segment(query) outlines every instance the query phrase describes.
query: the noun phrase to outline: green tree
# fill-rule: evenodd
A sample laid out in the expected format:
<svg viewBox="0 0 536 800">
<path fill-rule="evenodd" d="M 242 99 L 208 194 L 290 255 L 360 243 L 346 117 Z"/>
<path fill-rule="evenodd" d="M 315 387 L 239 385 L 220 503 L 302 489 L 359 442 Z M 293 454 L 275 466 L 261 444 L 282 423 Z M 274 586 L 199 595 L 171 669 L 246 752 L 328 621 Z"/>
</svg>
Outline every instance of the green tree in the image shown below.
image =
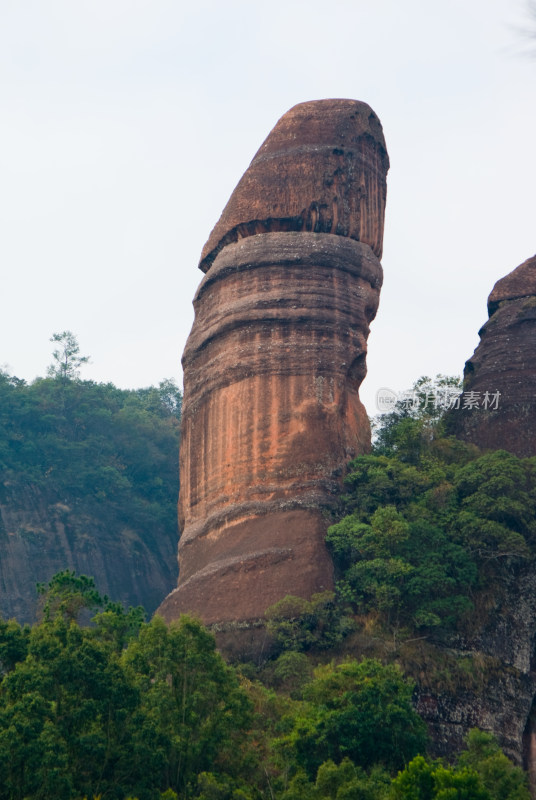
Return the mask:
<svg viewBox="0 0 536 800">
<path fill-rule="evenodd" d="M 372 422 L 374 441 L 374 452 L 379 455 L 396 455 L 404 462 L 417 463 L 428 448 L 431 440 L 442 430 L 442 420 L 446 411 L 454 400 L 462 391 L 462 383 L 460 378 L 456 376 L 437 375 L 435 379 L 424 376 L 418 379 L 410 390 L 403 393 L 390 412 L 376 416 Z"/>
<path fill-rule="evenodd" d="M 388 773 L 380 767 L 374 767 L 368 772 L 354 765 L 349 758 L 344 758 L 338 766 L 332 760 L 328 760 L 319 767 L 315 783 L 309 780 L 303 770 L 298 771 L 290 782 L 288 788 L 281 794 L 281 800 L 380 800 L 389 798 L 391 786 L 391 780 Z"/>
<path fill-rule="evenodd" d="M 454 625 L 459 616 L 473 608 L 469 594 L 477 579 L 477 567 L 470 554 L 425 513 L 420 520 L 417 510 L 401 513 L 392 505 L 378 507 L 370 516 L 360 514 L 356 511 L 329 529 L 326 539 L 332 550 L 341 574 L 338 589 L 343 599 L 352 603 L 362 612 L 376 612 L 388 630 L 398 635 L 400 629 L 429 628 Z"/>
<path fill-rule="evenodd" d="M 329 591 L 313 595 L 310 600 L 288 594 L 266 610 L 267 628 L 282 649 L 289 650 L 328 649 L 341 641 L 352 628 L 351 622 L 336 603 L 334 593 Z"/>
<path fill-rule="evenodd" d="M 440 762 L 428 762 L 423 756 L 417 756 L 408 765 L 393 781 L 393 797 L 397 800 L 491 800 L 491 796 L 483 785 L 478 774 L 474 771 L 466 768 L 458 769 L 443 766 Z"/>
<path fill-rule="evenodd" d="M 303 768 L 310 780 L 314 780 L 321 764 L 329 759 L 338 765 L 347 757 L 358 767 L 369 768 L 376 763 L 390 771 L 399 769 L 426 746 L 427 738 L 425 726 L 411 705 L 413 687 L 395 666 L 384 666 L 374 660 L 356 661 L 350 658 L 338 665 L 331 664 L 317 668 L 314 679 L 304 687 L 303 694 L 306 704 L 296 710 L 291 732 L 281 739 L 280 746 L 288 758 L 293 756 L 298 767 Z"/>
<path fill-rule="evenodd" d="M 55 574 L 47 584 L 43 583 L 37 584 L 37 592 L 43 599 L 43 616 L 47 622 L 58 616 L 63 618 L 69 622 L 77 621 L 82 608 L 93 612 L 98 608 L 102 607 L 105 601 L 98 592 L 93 578 L 83 575 L 77 576 L 75 572 L 67 569 Z"/>
<path fill-rule="evenodd" d="M 495 738 L 489 733 L 473 728 L 469 733 L 466 740 L 467 748 L 458 758 L 458 765 L 463 768 L 474 770 L 479 776 L 485 788 L 493 800 L 530 800 L 530 793 L 526 774 L 521 768 L 514 765 L 501 750 Z"/>
<path fill-rule="evenodd" d="M 512 454 L 499 450 L 485 455 L 461 468 L 457 473 L 454 480 L 459 509 L 456 525 L 467 546 L 483 559 L 526 557 L 530 551 L 529 545 L 536 541 L 536 508 L 534 492 L 534 476 L 529 459 L 521 460 Z"/>
<path fill-rule="evenodd" d="M 80 372 L 80 367 L 89 362 L 90 358 L 87 356 L 79 356 L 80 348 L 78 342 L 74 334 L 71 331 L 67 330 L 60 333 L 54 333 L 50 341 L 59 345 L 53 352 L 53 362 L 48 368 L 47 374 L 53 378 L 57 378 L 63 381 L 78 379 Z"/>
<path fill-rule="evenodd" d="M 130 607 L 125 611 L 122 604 L 106 600 L 102 611 L 98 612 L 92 619 L 94 626 L 94 635 L 100 640 L 110 645 L 116 653 L 121 653 L 129 642 L 137 638 L 140 628 L 145 621 L 146 613 L 142 606 Z"/>
<path fill-rule="evenodd" d="M 142 627 L 138 638 L 130 643 L 121 659 L 135 681 L 143 697 L 143 708 L 159 730 L 167 737 L 168 747 L 166 754 L 166 785 L 181 794 L 194 795 L 198 775 L 203 772 L 232 776 L 238 775 L 245 767 L 247 760 L 247 730 L 251 720 L 251 707 L 246 694 L 240 687 L 234 671 L 225 664 L 215 647 L 214 637 L 197 621 L 184 615 L 168 628 L 158 616 Z"/>
<path fill-rule="evenodd" d="M 521 459 L 504 451 L 483 454 L 451 438 L 441 438 L 439 428 L 424 448 L 383 447 L 383 455 L 360 456 L 351 462 L 345 481 L 348 493 L 342 498 L 346 515 L 328 530 L 326 540 L 333 554 L 339 580 L 337 586 L 340 602 L 350 602 L 357 613 L 376 613 L 382 625 L 397 636 L 404 631 L 451 627 L 463 623 L 472 607 L 475 591 L 498 579 L 513 561 L 530 558 L 536 541 L 536 472 L 533 459 Z M 398 428 L 423 421 L 402 416 L 388 431 L 392 441 L 396 440 Z"/>
<path fill-rule="evenodd" d="M 98 795 L 120 800 L 129 792 L 144 800 L 155 797 L 163 776 L 165 739 L 141 708 L 139 691 L 106 644 L 98 640 L 91 629 L 85 629 L 57 614 L 53 620 L 34 626 L 30 634 L 27 657 L 5 675 L 0 688 L 0 799 L 9 800 L 16 798 L 70 798 Z"/>
<path fill-rule="evenodd" d="M 0 675 L 2 676 L 13 669 L 17 663 L 24 661 L 27 654 L 30 629 L 27 625 L 23 627 L 15 620 L 4 621 L 0 617 Z"/>
</svg>

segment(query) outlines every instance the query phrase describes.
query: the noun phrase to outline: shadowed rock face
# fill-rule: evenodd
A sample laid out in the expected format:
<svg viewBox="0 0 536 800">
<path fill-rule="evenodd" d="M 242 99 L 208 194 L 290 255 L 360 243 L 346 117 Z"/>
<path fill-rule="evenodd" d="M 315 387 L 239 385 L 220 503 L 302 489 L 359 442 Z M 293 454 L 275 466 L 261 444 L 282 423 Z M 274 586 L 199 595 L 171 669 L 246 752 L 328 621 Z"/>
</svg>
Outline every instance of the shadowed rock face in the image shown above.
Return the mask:
<svg viewBox="0 0 536 800">
<path fill-rule="evenodd" d="M 177 589 L 168 596 L 158 611 L 169 621 L 185 611 L 197 613 L 206 623 L 260 619 L 268 606 L 288 593 L 306 597 L 333 586 L 332 564 L 323 542 L 327 524 L 322 510 L 334 502 L 347 460 L 370 448 L 370 427 L 357 391 L 366 372 L 365 359 L 369 325 L 377 310 L 382 277 L 381 265 L 371 246 L 380 252 L 387 160 L 380 123 L 369 107 L 356 101 L 327 100 L 295 106 L 278 122 L 237 187 L 203 251 L 200 267 L 206 274 L 194 298 L 195 321 L 183 355 L 184 382 L 179 519 L 182 534 L 179 546 L 180 579 Z M 320 209 L 316 221 L 302 209 Z"/>
<path fill-rule="evenodd" d="M 486 391 L 492 394 L 500 392 L 497 408 L 482 409 L 482 401 L 479 408 L 452 411 L 449 420 L 449 428 L 455 435 L 484 449 L 505 449 L 521 457 L 536 455 L 536 256 L 533 256 L 496 283 L 488 299 L 489 319 L 479 332 L 481 340 L 473 355 L 466 363 L 464 373 L 464 393 L 477 392 L 482 400 Z"/>
</svg>

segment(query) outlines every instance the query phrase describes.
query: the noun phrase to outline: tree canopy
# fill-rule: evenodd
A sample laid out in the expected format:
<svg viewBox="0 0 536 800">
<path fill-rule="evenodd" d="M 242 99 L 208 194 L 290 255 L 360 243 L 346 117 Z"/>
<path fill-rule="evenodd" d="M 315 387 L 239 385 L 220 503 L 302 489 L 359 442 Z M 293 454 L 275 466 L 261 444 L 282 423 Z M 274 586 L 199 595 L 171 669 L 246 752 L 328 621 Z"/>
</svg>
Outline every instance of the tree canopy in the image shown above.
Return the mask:
<svg viewBox="0 0 536 800">
<path fill-rule="evenodd" d="M 391 632 L 453 628 L 472 610 L 474 593 L 498 576 L 504 565 L 533 558 L 536 541 L 536 459 L 520 459 L 504 450 L 481 454 L 475 447 L 443 435 L 443 417 L 434 404 L 425 402 L 431 392 L 440 390 L 427 379 L 421 379 L 414 388 L 414 394 L 420 401 L 409 407 L 402 402 L 381 422 L 373 453 L 352 460 L 345 481 L 344 516 L 328 530 L 327 539 L 339 576 L 338 597 L 360 612 L 375 613 Z M 454 380 L 442 378 L 439 385 L 448 389 L 456 385 Z"/>
</svg>

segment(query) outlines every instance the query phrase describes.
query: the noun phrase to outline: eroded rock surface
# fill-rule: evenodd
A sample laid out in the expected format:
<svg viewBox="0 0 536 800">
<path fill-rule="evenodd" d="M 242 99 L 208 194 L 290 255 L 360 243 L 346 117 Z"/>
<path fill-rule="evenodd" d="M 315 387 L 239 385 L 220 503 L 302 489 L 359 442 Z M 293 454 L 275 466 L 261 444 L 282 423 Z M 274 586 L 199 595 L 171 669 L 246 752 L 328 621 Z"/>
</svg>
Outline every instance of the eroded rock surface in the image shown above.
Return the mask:
<svg viewBox="0 0 536 800">
<path fill-rule="evenodd" d="M 381 245 L 388 161 L 379 121 L 368 105 L 350 100 L 327 100 L 295 106 L 278 122 L 239 183 L 203 251 L 200 267 L 206 274 L 194 298 L 195 320 L 183 357 L 184 393 L 181 452 L 179 584 L 158 610 L 169 621 L 185 611 L 199 614 L 206 623 L 260 619 L 269 605 L 289 593 L 306 597 L 333 586 L 332 564 L 323 542 L 327 524 L 323 511 L 336 497 L 347 460 L 371 447 L 369 423 L 357 391 L 366 371 L 365 358 L 369 325 L 376 313 L 382 280 Z"/>
<path fill-rule="evenodd" d="M 501 583 L 488 596 L 487 621 L 482 625 L 476 625 L 473 635 L 458 636 L 444 646 L 445 658 L 450 654 L 467 659 L 468 669 L 463 682 L 458 678 L 453 688 L 446 680 L 443 691 L 433 690 L 426 686 L 426 676 L 424 672 L 417 693 L 417 709 L 429 726 L 434 754 L 447 757 L 463 749 L 465 737 L 470 729 L 476 727 L 493 733 L 508 756 L 528 771 L 532 795 L 536 796 L 536 660 L 534 649 L 536 633 L 536 577 L 532 563 L 512 564 L 510 570 L 504 571 Z"/>
<path fill-rule="evenodd" d="M 488 299 L 489 319 L 479 332 L 481 340 L 473 355 L 466 363 L 464 373 L 464 398 L 472 391 L 478 406 L 452 411 L 449 421 L 450 432 L 484 449 L 505 449 L 521 457 L 536 455 L 536 256 L 533 256 L 496 283 Z M 490 395 L 486 404 L 485 398 L 486 391 Z"/>
<path fill-rule="evenodd" d="M 118 519 L 104 502 L 93 514 L 80 507 L 76 493 L 59 495 L 54 490 L 45 491 L 37 486 L 23 482 L 17 485 L 6 481 L 0 485 L 0 616 L 6 619 L 16 617 L 19 622 L 35 623 L 38 607 L 36 583 L 48 582 L 56 572 L 67 569 L 94 577 L 99 591 L 128 606 L 143 605 L 149 614 L 153 613 L 163 596 L 177 581 L 177 568 L 173 556 L 176 530 L 157 518 L 152 526 Z"/>
<path fill-rule="evenodd" d="M 206 273 L 217 255 L 227 244 L 258 233 L 281 231 L 305 231 L 329 233 L 348 237 L 369 244 L 377 256 L 381 259 L 386 195 L 386 176 L 389 164 L 382 128 L 377 116 L 367 104 L 350 99 L 332 99 L 298 104 L 281 118 L 259 149 L 233 193 L 202 251 L 200 267 Z"/>
</svg>

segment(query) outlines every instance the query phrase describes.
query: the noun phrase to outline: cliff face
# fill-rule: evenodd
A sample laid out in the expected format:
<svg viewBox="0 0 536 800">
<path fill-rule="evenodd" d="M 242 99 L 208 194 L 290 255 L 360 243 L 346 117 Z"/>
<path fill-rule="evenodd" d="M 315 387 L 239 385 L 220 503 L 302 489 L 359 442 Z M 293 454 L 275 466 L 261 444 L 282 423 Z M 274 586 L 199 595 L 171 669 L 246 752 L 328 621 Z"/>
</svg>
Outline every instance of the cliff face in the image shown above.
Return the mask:
<svg viewBox="0 0 536 800">
<path fill-rule="evenodd" d="M 472 635 L 459 636 L 445 648 L 445 653 L 472 660 L 472 674 L 468 672 L 466 686 L 460 680 L 455 688 L 440 692 L 427 689 L 423 680 L 418 691 L 417 709 L 429 726 L 436 755 L 447 756 L 462 749 L 464 737 L 471 728 L 476 727 L 493 732 L 506 753 L 529 772 L 532 794 L 536 796 L 536 577 L 531 563 L 525 566 L 512 568 L 488 599 L 487 623 L 478 627 Z"/>
<path fill-rule="evenodd" d="M 154 530 L 133 526 L 107 515 L 106 504 L 92 514 L 80 509 L 77 503 L 70 498 L 60 498 L 31 485 L 23 486 L 0 486 L 0 615 L 6 619 L 16 617 L 19 622 L 35 622 L 37 607 L 36 583 L 49 581 L 54 574 L 67 568 L 94 577 L 99 591 L 128 606 L 143 605 L 149 613 L 153 612 L 161 598 L 176 581 L 175 530 L 155 524 Z"/>
<path fill-rule="evenodd" d="M 474 397 L 476 405 L 472 408 L 461 408 L 450 413 L 449 430 L 457 436 L 484 449 L 505 449 L 521 457 L 536 455 L 536 256 L 533 256 L 496 283 L 488 299 L 489 319 L 479 332 L 481 340 L 473 355 L 466 363 L 464 373 L 464 399 Z"/>
<path fill-rule="evenodd" d="M 509 756 L 528 770 L 532 794 L 536 796 L 536 581 L 533 563 L 511 568 L 488 600 L 487 623 L 471 636 L 461 637 L 454 645 L 456 655 L 469 655 L 482 665 L 483 680 L 480 687 L 435 693 L 420 688 L 418 709 L 429 723 L 438 753 L 446 754 L 460 748 L 465 732 L 475 726 L 493 732 Z M 481 340 L 472 357 L 466 362 L 461 408 L 452 410 L 447 417 L 447 431 L 486 450 L 504 449 L 522 457 L 536 456 L 536 255 L 496 283 L 488 299 L 489 319 L 479 332 Z"/>
<path fill-rule="evenodd" d="M 387 158 L 379 121 L 367 105 L 350 100 L 328 100 L 298 105 L 278 122 L 241 180 L 203 250 L 200 268 L 206 273 L 194 300 L 195 320 L 183 357 L 185 391 L 181 443 L 179 585 L 158 610 L 169 621 L 185 611 L 198 613 L 205 622 L 250 620 L 262 617 L 267 606 L 289 593 L 305 597 L 333 586 L 332 565 L 324 545 L 325 523 L 322 509 L 334 501 L 346 461 L 370 447 L 370 428 L 357 392 L 365 373 L 366 340 L 378 305 L 383 270 L 374 251 L 381 253 Z"/>
</svg>

